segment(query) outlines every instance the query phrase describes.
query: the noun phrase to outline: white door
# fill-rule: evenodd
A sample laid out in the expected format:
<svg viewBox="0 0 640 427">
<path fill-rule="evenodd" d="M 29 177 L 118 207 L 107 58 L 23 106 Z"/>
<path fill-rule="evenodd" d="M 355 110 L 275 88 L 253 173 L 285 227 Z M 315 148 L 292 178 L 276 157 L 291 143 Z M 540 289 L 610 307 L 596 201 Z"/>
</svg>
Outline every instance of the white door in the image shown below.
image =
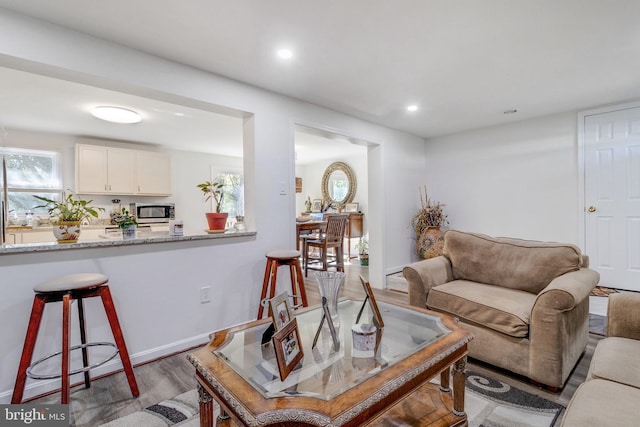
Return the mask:
<svg viewBox="0 0 640 427">
<path fill-rule="evenodd" d="M 585 253 L 590 256 L 590 266 L 601 274 L 600 286 L 640 291 L 640 107 L 636 107 L 592 115 L 585 115 L 584 120 L 585 205 Z"/>
</svg>

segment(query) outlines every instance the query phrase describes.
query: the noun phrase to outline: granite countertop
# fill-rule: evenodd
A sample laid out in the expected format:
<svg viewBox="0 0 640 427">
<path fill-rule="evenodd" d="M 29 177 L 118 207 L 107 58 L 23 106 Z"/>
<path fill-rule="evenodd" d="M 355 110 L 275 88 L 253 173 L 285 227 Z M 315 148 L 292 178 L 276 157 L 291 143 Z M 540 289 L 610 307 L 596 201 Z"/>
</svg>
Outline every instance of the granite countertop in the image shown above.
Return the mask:
<svg viewBox="0 0 640 427">
<path fill-rule="evenodd" d="M 94 240 L 81 241 L 76 243 L 62 244 L 55 242 L 19 244 L 5 244 L 0 246 L 0 255 L 41 252 L 50 251 L 95 248 L 102 248 L 116 246 L 123 246 L 162 243 L 183 242 L 203 240 L 211 240 L 231 238 L 256 236 L 257 232 L 253 231 L 235 232 L 237 231 L 228 231 L 224 233 L 210 234 L 205 233 L 180 236 L 171 236 L 166 232 L 162 231 L 158 232 L 142 232 L 135 239 L 125 240 L 121 238 L 101 238 Z"/>
</svg>

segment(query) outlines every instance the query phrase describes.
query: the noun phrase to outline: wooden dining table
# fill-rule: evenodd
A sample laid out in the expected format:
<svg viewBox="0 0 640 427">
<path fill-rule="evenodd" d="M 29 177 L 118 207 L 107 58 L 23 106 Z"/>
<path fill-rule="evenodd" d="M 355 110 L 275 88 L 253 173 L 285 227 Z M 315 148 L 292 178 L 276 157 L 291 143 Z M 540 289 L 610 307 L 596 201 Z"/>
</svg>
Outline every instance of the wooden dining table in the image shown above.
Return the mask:
<svg viewBox="0 0 640 427">
<path fill-rule="evenodd" d="M 302 221 L 296 220 L 296 250 L 300 250 L 301 231 L 309 231 L 310 233 L 323 231 L 326 227 L 327 221 L 323 220 L 314 220 Z"/>
</svg>

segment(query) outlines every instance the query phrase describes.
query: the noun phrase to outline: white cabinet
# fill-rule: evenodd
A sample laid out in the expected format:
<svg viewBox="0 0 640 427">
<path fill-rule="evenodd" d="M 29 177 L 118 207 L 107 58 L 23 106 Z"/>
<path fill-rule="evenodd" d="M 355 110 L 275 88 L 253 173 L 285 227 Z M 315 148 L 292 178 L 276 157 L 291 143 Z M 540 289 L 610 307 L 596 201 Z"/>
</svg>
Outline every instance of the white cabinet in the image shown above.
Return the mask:
<svg viewBox="0 0 640 427">
<path fill-rule="evenodd" d="M 107 152 L 108 166 L 108 192 L 114 194 L 130 194 L 135 193 L 135 187 L 134 183 L 135 173 L 135 153 L 130 150 L 113 148 L 109 148 Z"/>
<path fill-rule="evenodd" d="M 31 231 L 19 233 L 21 234 L 21 243 L 36 243 L 51 242 L 55 242 L 56 240 L 52 230 L 47 230 L 43 231 Z"/>
<path fill-rule="evenodd" d="M 137 151 L 136 156 L 137 188 L 137 194 L 142 195 L 162 195 L 166 196 L 171 195 L 171 167 L 169 155 L 165 153 Z"/>
<path fill-rule="evenodd" d="M 107 147 L 94 146 L 76 145 L 76 190 L 78 193 L 91 194 L 106 194 L 108 191 L 108 172 Z"/>
<path fill-rule="evenodd" d="M 94 229 L 85 228 L 83 227 L 80 234 L 79 239 L 81 242 L 93 240 L 99 240 L 101 235 L 105 235 L 105 230 L 104 228 Z"/>
<path fill-rule="evenodd" d="M 134 194 L 135 190 L 135 152 L 131 150 L 79 144 L 76 149 L 76 192 L 83 194 Z"/>
<path fill-rule="evenodd" d="M 171 195 L 171 177 L 170 158 L 167 153 L 152 152 L 79 144 L 76 147 L 76 192 L 82 194 L 131 195 L 166 196 Z"/>
</svg>

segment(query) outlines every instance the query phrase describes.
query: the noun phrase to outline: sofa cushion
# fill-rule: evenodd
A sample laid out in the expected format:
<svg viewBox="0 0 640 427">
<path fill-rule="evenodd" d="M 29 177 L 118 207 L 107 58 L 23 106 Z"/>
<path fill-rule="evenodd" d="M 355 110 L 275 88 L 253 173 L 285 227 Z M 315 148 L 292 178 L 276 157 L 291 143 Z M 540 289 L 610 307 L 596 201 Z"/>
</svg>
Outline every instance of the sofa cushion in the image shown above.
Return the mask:
<svg viewBox="0 0 640 427">
<path fill-rule="evenodd" d="M 571 271 L 579 270 L 582 262 L 580 250 L 575 245 L 549 242 L 542 242 L 508 238 L 495 238 L 480 234 L 466 233 L 450 229 L 445 234 L 443 254 L 451 260 L 454 278 L 489 284 L 530 292 L 536 294 L 546 287 L 554 278 Z"/>
<path fill-rule="evenodd" d="M 427 297 L 427 307 L 434 310 L 447 313 L 473 323 L 478 324 L 502 333 L 519 338 L 528 337 L 530 316 L 536 296 L 528 292 L 462 280 L 454 280 L 454 281 L 433 287 Z"/>
<path fill-rule="evenodd" d="M 640 353 L 640 341 L 626 338 L 610 337 L 602 340 L 598 343 L 594 352 L 587 377 L 587 380 L 596 379 L 604 379 L 635 387 L 640 389 L 640 358 L 637 357 Z"/>
<path fill-rule="evenodd" d="M 618 383 L 604 380 L 597 379 L 580 384 L 566 409 L 561 427 L 610 426 L 638 426 L 638 402 L 640 402 L 640 389 L 622 385 Z"/>
</svg>

